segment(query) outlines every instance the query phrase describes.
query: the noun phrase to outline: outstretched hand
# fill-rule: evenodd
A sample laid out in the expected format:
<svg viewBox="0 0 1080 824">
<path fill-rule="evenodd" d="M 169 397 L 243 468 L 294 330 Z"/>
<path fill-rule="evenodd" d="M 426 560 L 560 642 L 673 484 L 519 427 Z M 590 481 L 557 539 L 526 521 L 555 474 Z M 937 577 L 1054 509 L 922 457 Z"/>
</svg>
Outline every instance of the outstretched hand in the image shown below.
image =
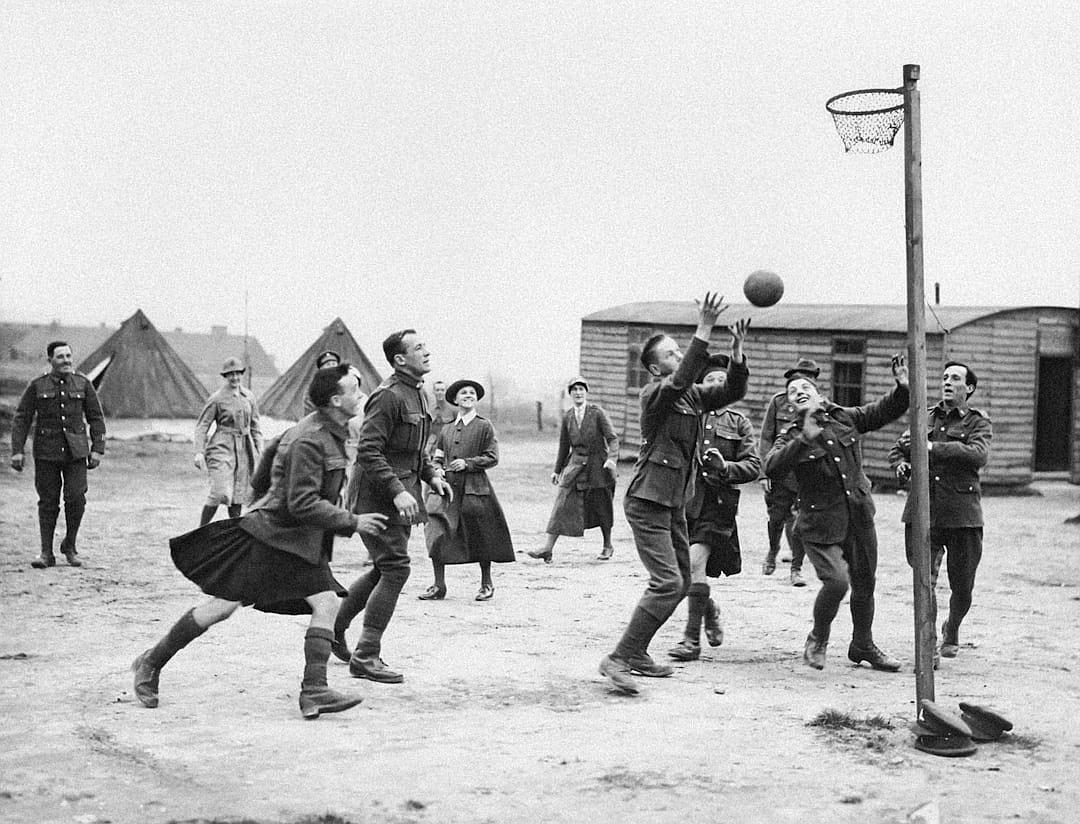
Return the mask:
<svg viewBox="0 0 1080 824">
<path fill-rule="evenodd" d="M 724 297 L 714 292 L 706 292 L 704 298 L 700 300 L 695 300 L 699 310 L 699 323 L 710 327 L 714 326 L 719 316 L 728 308 L 723 302 Z"/>
<path fill-rule="evenodd" d="M 892 372 L 897 384 L 905 388 L 909 388 L 909 374 L 905 354 L 898 353 L 892 356 L 891 364 L 892 368 Z"/>
<path fill-rule="evenodd" d="M 749 317 L 741 319 L 728 327 L 732 338 L 732 345 L 731 349 L 733 362 L 738 363 L 742 362 L 743 356 L 743 345 L 751 324 L 751 319 Z"/>
</svg>

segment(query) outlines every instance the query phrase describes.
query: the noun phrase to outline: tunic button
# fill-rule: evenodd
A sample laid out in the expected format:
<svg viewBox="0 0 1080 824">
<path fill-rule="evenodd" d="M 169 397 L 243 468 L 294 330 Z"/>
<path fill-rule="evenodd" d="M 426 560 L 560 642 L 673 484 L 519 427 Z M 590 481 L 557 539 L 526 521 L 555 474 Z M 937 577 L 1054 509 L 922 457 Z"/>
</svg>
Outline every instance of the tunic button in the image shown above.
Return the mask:
<svg viewBox="0 0 1080 824">
<path fill-rule="evenodd" d="M 841 460 L 839 456 L 834 456 L 834 461 L 836 462 L 840 462 L 840 460 Z"/>
<path fill-rule="evenodd" d="M 846 474 L 842 473 L 841 476 L 844 479 L 846 479 Z"/>
<path fill-rule="evenodd" d="M 940 476 L 935 476 L 934 479 L 936 481 L 940 481 Z"/>
<path fill-rule="evenodd" d="M 846 495 L 850 496 L 851 494 L 851 492 L 850 491 L 846 491 Z"/>
<path fill-rule="evenodd" d="M 668 464 L 668 460 L 667 459 L 663 459 L 662 462 L 664 465 Z"/>
<path fill-rule="evenodd" d="M 826 443 L 829 445 L 832 445 L 833 443 L 833 441 L 828 439 Z"/>
<path fill-rule="evenodd" d="M 703 443 L 704 445 L 708 445 L 710 443 L 709 439 L 704 439 Z"/>
</svg>

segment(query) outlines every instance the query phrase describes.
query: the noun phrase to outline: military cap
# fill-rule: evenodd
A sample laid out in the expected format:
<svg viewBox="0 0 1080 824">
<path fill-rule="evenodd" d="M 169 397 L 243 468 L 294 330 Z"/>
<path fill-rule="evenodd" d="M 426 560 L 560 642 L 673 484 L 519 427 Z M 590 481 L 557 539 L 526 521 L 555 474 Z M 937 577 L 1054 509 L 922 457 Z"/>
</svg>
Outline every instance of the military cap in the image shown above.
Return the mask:
<svg viewBox="0 0 1080 824">
<path fill-rule="evenodd" d="M 814 360 L 809 358 L 799 358 L 796 363 L 795 366 L 785 371 L 784 375 L 785 379 L 789 380 L 795 375 L 808 377 L 815 380 L 820 376 L 820 369 Z"/>
<path fill-rule="evenodd" d="M 567 384 L 567 391 L 572 390 L 574 386 L 579 385 L 583 387 L 588 393 L 589 389 L 589 386 L 586 380 L 582 376 L 578 375 L 570 379 L 570 380 Z"/>
<path fill-rule="evenodd" d="M 324 350 L 317 355 L 315 361 L 317 368 L 323 368 L 325 360 L 333 359 L 336 363 L 340 364 L 341 360 L 340 355 L 336 352 L 332 350 Z"/>
<path fill-rule="evenodd" d="M 718 353 L 709 355 L 708 359 L 706 364 L 699 374 L 698 381 L 701 381 L 708 373 L 719 370 L 729 371 L 730 367 L 730 356 Z"/>
<path fill-rule="evenodd" d="M 235 372 L 244 373 L 246 368 L 241 360 L 235 357 L 229 357 L 224 362 L 221 369 L 221 375 L 224 376 Z"/>
</svg>

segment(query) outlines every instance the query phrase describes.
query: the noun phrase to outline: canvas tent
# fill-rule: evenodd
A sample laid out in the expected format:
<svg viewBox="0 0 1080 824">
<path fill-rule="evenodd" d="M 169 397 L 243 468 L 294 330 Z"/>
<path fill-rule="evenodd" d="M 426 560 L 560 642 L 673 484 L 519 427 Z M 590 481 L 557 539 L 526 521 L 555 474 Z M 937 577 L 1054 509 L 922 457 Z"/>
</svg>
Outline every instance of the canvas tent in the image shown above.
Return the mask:
<svg viewBox="0 0 1080 824">
<path fill-rule="evenodd" d="M 121 327 L 79 365 L 78 370 L 92 380 L 107 416 L 118 418 L 168 418 L 197 417 L 208 398 L 207 390 L 140 309 L 122 323 Z"/>
<path fill-rule="evenodd" d="M 259 408 L 263 415 L 285 420 L 298 420 L 304 415 L 304 400 L 311 381 L 316 371 L 315 359 L 318 354 L 329 349 L 338 353 L 343 361 L 355 366 L 360 371 L 362 390 L 369 395 L 381 382 L 382 378 L 360 347 L 340 317 L 333 320 L 292 366 L 275 381 L 259 399 Z"/>
</svg>

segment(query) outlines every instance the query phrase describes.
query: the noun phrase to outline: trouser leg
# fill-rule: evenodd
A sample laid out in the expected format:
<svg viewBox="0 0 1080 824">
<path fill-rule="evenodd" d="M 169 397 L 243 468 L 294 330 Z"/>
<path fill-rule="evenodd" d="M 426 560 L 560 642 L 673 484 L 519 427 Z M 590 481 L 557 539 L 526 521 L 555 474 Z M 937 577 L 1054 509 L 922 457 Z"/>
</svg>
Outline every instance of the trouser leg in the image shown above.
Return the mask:
<svg viewBox="0 0 1080 824">
<path fill-rule="evenodd" d="M 615 657 L 626 658 L 644 654 L 657 630 L 666 622 L 686 593 L 690 578 L 689 544 L 684 511 L 680 508 L 674 509 L 630 496 L 625 499 L 624 509 L 632 530 L 639 556 L 650 577 L 648 586 L 635 609 L 628 625 L 614 652 Z"/>
<path fill-rule="evenodd" d="M 240 518 L 242 510 L 242 505 L 237 503 L 227 505 L 228 518 Z"/>
<path fill-rule="evenodd" d="M 410 574 L 410 562 L 407 547 L 411 529 L 408 525 L 391 524 L 379 536 L 363 535 L 362 539 L 370 554 L 378 577 L 371 576 L 374 583 L 364 609 L 364 630 L 377 630 L 380 636 L 390 622 L 399 596 Z"/>
<path fill-rule="evenodd" d="M 983 527 L 949 529 L 946 537 L 947 547 L 946 563 L 951 593 L 949 613 L 946 624 L 955 637 L 963 620 L 971 607 L 976 573 L 981 560 Z"/>
<path fill-rule="evenodd" d="M 858 647 L 867 648 L 873 644 L 873 634 L 872 627 L 875 610 L 875 593 L 877 557 L 877 538 L 873 524 L 858 527 L 849 538 L 847 549 L 851 587 L 850 606 L 853 628 L 852 640 Z"/>
<path fill-rule="evenodd" d="M 200 526 L 204 526 L 212 520 L 218 507 L 216 505 L 204 505 L 201 511 L 200 518 Z"/>
<path fill-rule="evenodd" d="M 806 555 L 815 569 L 817 576 L 821 582 L 821 587 L 815 599 L 813 610 L 814 636 L 821 643 L 827 642 L 830 636 L 832 622 L 849 587 L 849 573 L 842 547 L 838 544 L 821 544 L 805 541 Z"/>
<path fill-rule="evenodd" d="M 62 485 L 62 463 L 52 461 L 38 460 L 35 464 L 35 486 L 38 496 L 38 514 L 41 555 L 42 559 L 52 559 L 55 528 L 60 513 L 60 497 Z"/>
</svg>

